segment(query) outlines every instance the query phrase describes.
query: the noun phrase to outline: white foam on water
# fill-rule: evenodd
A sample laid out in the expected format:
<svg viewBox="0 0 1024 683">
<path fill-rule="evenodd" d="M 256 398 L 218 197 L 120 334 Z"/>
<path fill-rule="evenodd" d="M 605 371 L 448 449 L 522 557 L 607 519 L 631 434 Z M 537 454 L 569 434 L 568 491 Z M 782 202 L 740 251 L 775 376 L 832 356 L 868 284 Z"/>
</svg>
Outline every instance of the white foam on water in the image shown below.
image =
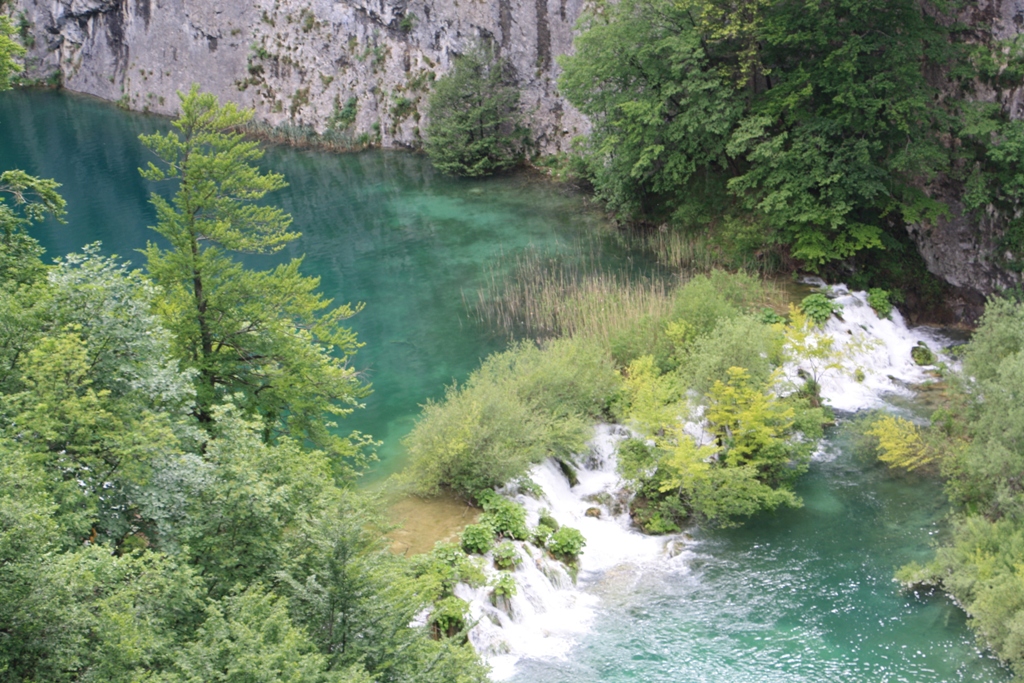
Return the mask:
<svg viewBox="0 0 1024 683">
<path fill-rule="evenodd" d="M 844 307 L 838 317 L 832 316 L 819 334 L 832 337 L 835 349 L 842 353 L 841 369 L 826 371 L 820 381 L 822 398 L 835 409 L 847 412 L 885 407 L 887 395 L 912 396 L 913 392 L 908 386 L 932 380 L 927 367 L 916 365 L 910 351 L 923 341 L 935 354 L 951 343 L 937 331 L 924 327 L 909 328 L 902 315 L 894 308 L 889 319 L 880 318 L 868 304 L 866 292 L 851 292 L 843 285 L 835 285 L 829 288 L 836 302 Z M 811 363 L 805 361 L 787 367 L 787 377 L 797 383 L 796 369 L 812 370 Z M 862 382 L 855 379 L 859 369 L 863 374 Z"/>
<path fill-rule="evenodd" d="M 590 632 L 603 594 L 628 590 L 644 570 L 655 568 L 684 572 L 695 555 L 689 538 L 683 535 L 654 537 L 637 532 L 631 525 L 616 468 L 616 445 L 631 434 L 624 426 L 599 425 L 578 471 L 578 484 L 571 487 L 556 461 L 549 460 L 531 469 L 530 476 L 543 492 L 539 499 L 523 495 L 514 498 L 527 509 L 529 526 L 535 526 L 543 508 L 562 525 L 580 529 L 587 542 L 580 558 L 578 580 L 574 583 L 562 564 L 528 543 L 515 542 L 523 562 L 512 573 L 518 593 L 509 600 L 493 600 L 490 586 L 475 588 L 460 583 L 455 594 L 469 602 L 471 619 L 476 622 L 469 634 L 470 641 L 492 668 L 492 680 L 505 680 L 515 675 L 516 663 L 523 659 L 566 658 L 581 638 Z M 918 366 L 911 357 L 911 348 L 923 341 L 935 352 L 949 343 L 937 332 L 924 328 L 909 328 L 900 313 L 894 309 L 890 319 L 880 319 L 867 303 L 867 294 L 838 285 L 828 288 L 837 303 L 842 305 L 841 319 L 833 316 L 818 335 L 831 335 L 836 349 L 842 351 L 841 369 L 827 371 L 820 377 L 821 395 L 834 409 L 851 412 L 885 406 L 887 395 L 913 395 L 909 386 L 930 380 L 928 369 Z M 684 428 L 698 441 L 708 440 L 699 408 Z M 807 362 L 788 365 L 785 375 L 794 385 L 800 383 L 798 368 L 812 369 Z M 815 460 L 835 458 L 834 450 L 823 443 L 815 453 Z M 491 581 L 499 575 L 488 553 L 486 573 Z M 601 509 L 600 517 L 586 515 L 590 508 Z M 857 371 L 864 373 L 861 382 L 856 379 Z"/>
<path fill-rule="evenodd" d="M 628 514 L 617 503 L 622 483 L 616 471 L 615 453 L 618 442 L 630 435 L 622 426 L 598 424 L 587 455 L 582 459 L 577 474 L 579 483 L 571 488 L 559 465 L 550 459 L 532 469 L 529 475 L 544 493 L 539 499 L 521 494 L 514 499 L 526 508 L 530 527 L 536 526 L 542 508 L 562 525 L 579 529 L 587 541 L 579 560 L 578 582 L 574 583 L 563 565 L 532 545 L 515 542 L 523 562 L 512 574 L 517 584 L 517 595 L 493 605 L 490 587 L 472 588 L 464 584 L 456 587 L 456 595 L 469 602 L 471 619 L 477 622 L 468 635 L 473 645 L 492 667 L 491 679 L 504 680 L 515 674 L 515 664 L 522 658 L 565 658 L 583 635 L 590 632 L 600 600 L 595 593 L 610 588 L 605 583 L 632 583 L 643 568 L 652 566 L 660 560 L 679 562 L 681 537 L 647 536 L 631 528 Z M 497 576 L 489 553 L 487 573 L 491 579 Z M 600 518 L 586 514 L 591 507 L 601 510 Z"/>
</svg>

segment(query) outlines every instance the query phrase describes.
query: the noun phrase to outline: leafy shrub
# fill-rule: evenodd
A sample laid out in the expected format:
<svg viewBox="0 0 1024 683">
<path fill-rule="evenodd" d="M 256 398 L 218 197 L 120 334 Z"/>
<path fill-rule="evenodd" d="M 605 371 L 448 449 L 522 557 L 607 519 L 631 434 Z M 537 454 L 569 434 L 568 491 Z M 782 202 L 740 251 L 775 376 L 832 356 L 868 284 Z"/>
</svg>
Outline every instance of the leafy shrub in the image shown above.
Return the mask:
<svg viewBox="0 0 1024 683">
<path fill-rule="evenodd" d="M 772 325 L 785 323 L 786 319 L 784 316 L 780 315 L 770 308 L 764 308 L 757 317 L 759 322 L 765 325 Z"/>
<path fill-rule="evenodd" d="M 492 591 L 493 595 L 498 597 L 507 599 L 517 595 L 517 589 L 516 582 L 510 573 L 502 573 L 494 584 Z"/>
<path fill-rule="evenodd" d="M 890 319 L 893 306 L 889 292 L 880 288 L 871 288 L 868 292 L 867 301 L 870 307 L 875 311 L 879 318 Z"/>
<path fill-rule="evenodd" d="M 933 365 L 937 362 L 937 358 L 924 341 L 920 342 L 911 349 L 911 356 L 915 363 L 922 366 Z"/>
<path fill-rule="evenodd" d="M 679 497 L 658 495 L 657 487 L 649 487 L 655 495 L 650 498 L 640 497 L 636 499 L 631 509 L 634 520 L 646 534 L 657 535 L 680 532 L 683 522 L 690 516 L 686 506 Z"/>
<path fill-rule="evenodd" d="M 599 418 L 606 412 L 608 398 L 621 386 L 621 380 L 610 357 L 595 343 L 573 339 L 554 339 L 539 347 L 530 341 L 513 344 L 507 351 L 490 355 L 477 371 L 480 382 L 492 382 L 505 385 L 520 397 L 534 405 L 540 411 L 561 417 L 572 416 Z"/>
<path fill-rule="evenodd" d="M 529 536 L 529 532 L 526 522 L 526 511 L 522 506 L 491 491 L 479 495 L 479 501 L 486 513 L 481 518 L 481 522 L 489 525 L 499 537 L 517 540 L 526 540 Z"/>
<path fill-rule="evenodd" d="M 511 570 L 521 563 L 522 559 L 515 545 L 510 541 L 505 541 L 495 548 L 493 553 L 494 563 L 497 568 L 503 570 Z"/>
<path fill-rule="evenodd" d="M 553 534 L 548 544 L 548 549 L 558 558 L 570 561 L 576 560 L 586 544 L 586 540 L 582 533 L 578 530 L 570 527 L 563 526 Z"/>
<path fill-rule="evenodd" d="M 775 328 L 763 325 L 753 315 L 743 315 L 721 321 L 707 334 L 696 340 L 682 357 L 679 372 L 680 379 L 683 386 L 700 394 L 706 393 L 716 380 L 727 375 L 730 367 L 745 367 L 753 379 L 759 382 L 768 380 L 773 365 L 778 363 L 782 347 L 782 334 Z"/>
<path fill-rule="evenodd" d="M 541 461 L 547 454 L 545 439 L 552 430 L 560 440 L 565 436 L 550 428 L 549 416 L 540 416 L 525 402 L 501 384 L 479 380 L 472 374 L 469 380 L 462 388 L 454 385 L 446 389 L 444 402 L 427 401 L 419 420 L 405 441 L 411 460 L 407 478 L 417 492 L 436 495 L 443 486 L 474 500 L 479 492 L 495 488 L 525 473 L 531 464 Z"/>
<path fill-rule="evenodd" d="M 461 537 L 461 547 L 466 553 L 475 554 L 486 554 L 493 546 L 495 533 L 494 529 L 489 522 L 485 521 L 477 524 L 467 526 L 463 531 Z"/>
<path fill-rule="evenodd" d="M 468 604 L 463 600 L 454 596 L 448 596 L 436 602 L 430 615 L 428 623 L 437 637 L 452 637 L 457 635 L 465 629 L 468 612 Z"/>
<path fill-rule="evenodd" d="M 557 530 L 560 526 L 556 519 L 555 519 L 545 507 L 540 510 L 538 524 L 547 526 L 553 530 Z"/>
<path fill-rule="evenodd" d="M 432 596 L 435 600 L 451 594 L 456 584 L 464 582 L 474 586 L 480 586 L 486 581 L 482 570 L 457 544 L 442 542 L 438 542 L 430 553 L 415 556 L 412 560 L 411 567 L 413 575 L 420 579 L 426 594 Z"/>
<path fill-rule="evenodd" d="M 532 343 L 513 344 L 507 351 L 491 355 L 462 386 L 448 387 L 444 402 L 428 402 L 405 443 L 412 457 L 407 480 L 420 493 L 433 494 L 445 486 L 470 498 L 524 476 L 530 466 L 549 456 L 567 458 L 582 449 L 591 432 L 593 419 L 605 411 L 610 397 L 622 383 L 607 355 L 597 345 L 563 339 L 540 348 Z"/>
<path fill-rule="evenodd" d="M 804 298 L 800 305 L 802 310 L 814 324 L 821 326 L 825 324 L 832 315 L 843 312 L 842 306 L 836 303 L 823 294 L 819 293 L 813 293 Z"/>
<path fill-rule="evenodd" d="M 542 548 L 546 547 L 552 535 L 557 529 L 541 522 L 533 531 L 530 539 L 532 543 L 538 547 Z"/>
<path fill-rule="evenodd" d="M 619 443 L 617 451 L 617 465 L 619 473 L 627 480 L 638 480 L 650 476 L 653 472 L 656 465 L 653 447 L 649 446 L 644 440 L 636 438 L 628 438 Z"/>
<path fill-rule="evenodd" d="M 528 134 L 520 122 L 518 88 L 505 76 L 506 64 L 489 49 L 480 47 L 456 58 L 454 66 L 449 73 L 437 80 L 429 102 L 430 123 L 427 128 L 426 150 L 434 166 L 445 173 L 464 176 L 483 176 L 510 167 L 522 156 Z"/>
</svg>

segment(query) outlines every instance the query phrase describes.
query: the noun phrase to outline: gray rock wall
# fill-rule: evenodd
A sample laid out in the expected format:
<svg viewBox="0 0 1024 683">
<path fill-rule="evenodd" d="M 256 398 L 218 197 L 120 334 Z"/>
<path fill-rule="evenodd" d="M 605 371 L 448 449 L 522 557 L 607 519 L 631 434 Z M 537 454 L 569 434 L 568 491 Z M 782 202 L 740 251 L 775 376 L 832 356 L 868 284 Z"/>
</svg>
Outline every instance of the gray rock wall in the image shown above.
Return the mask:
<svg viewBox="0 0 1024 683">
<path fill-rule="evenodd" d="M 308 126 L 321 133 L 330 127 L 343 139 L 375 141 L 385 147 L 418 147 L 426 121 L 426 102 L 431 82 L 450 68 L 454 57 L 481 41 L 491 42 L 512 67 L 522 92 L 522 107 L 541 151 L 551 153 L 566 149 L 572 137 L 588 132 L 588 121 L 556 94 L 555 85 L 559 70 L 555 57 L 571 49 L 573 26 L 586 0 L 238 0 L 229 3 L 206 0 L 18 0 L 16 11 L 25 11 L 36 42 L 28 57 L 28 77 L 42 79 L 58 71 L 66 88 L 120 103 L 131 109 L 174 114 L 178 93 L 194 82 L 222 98 L 255 109 L 257 121 L 274 126 Z M 336 114 L 352 101 L 356 119 L 350 124 Z"/>
<path fill-rule="evenodd" d="M 1022 283 L 1021 274 L 1005 269 L 1001 264 L 1014 255 L 999 253 L 998 246 L 1003 235 L 1004 218 L 992 207 L 978 214 L 966 212 L 961 201 L 964 194 L 964 184 L 941 176 L 923 188 L 929 196 L 942 202 L 949 208 L 949 214 L 933 221 L 908 225 L 907 229 L 931 272 L 953 286 L 957 291 L 956 311 L 962 319 L 973 320 L 982 312 L 985 296 Z M 996 42 L 1013 39 L 1024 31 L 1024 0 L 979 0 L 966 4 L 959 20 L 973 29 L 967 40 L 997 48 Z M 974 83 L 974 97 L 979 101 L 997 103 L 1012 119 L 1024 118 L 1024 82 L 1006 90 L 995 90 L 984 83 Z M 940 81 L 936 85 L 943 87 L 949 85 Z"/>
</svg>

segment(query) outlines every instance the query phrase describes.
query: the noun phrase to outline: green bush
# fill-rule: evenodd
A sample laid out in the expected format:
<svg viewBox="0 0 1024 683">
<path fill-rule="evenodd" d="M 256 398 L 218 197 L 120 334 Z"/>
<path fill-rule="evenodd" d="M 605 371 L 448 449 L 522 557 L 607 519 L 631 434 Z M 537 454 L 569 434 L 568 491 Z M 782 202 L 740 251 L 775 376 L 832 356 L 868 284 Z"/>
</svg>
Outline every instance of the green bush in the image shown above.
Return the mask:
<svg viewBox="0 0 1024 683">
<path fill-rule="evenodd" d="M 803 299 L 800 305 L 802 310 L 814 324 L 821 326 L 825 324 L 831 316 L 842 312 L 842 306 L 836 303 L 823 294 L 819 293 L 815 293 L 809 295 Z"/>
<path fill-rule="evenodd" d="M 681 357 L 678 373 L 683 386 L 700 394 L 706 393 L 718 378 L 726 377 L 729 367 L 744 367 L 756 381 L 767 381 L 773 366 L 778 364 L 782 341 L 781 333 L 776 329 L 763 325 L 754 315 L 743 315 L 722 320 L 708 333 L 697 339 Z"/>
<path fill-rule="evenodd" d="M 515 545 L 510 541 L 505 541 L 497 546 L 493 552 L 494 563 L 497 568 L 503 570 L 513 570 L 517 565 L 521 564 L 522 559 Z"/>
<path fill-rule="evenodd" d="M 468 382 L 460 387 L 454 385 L 447 388 L 444 402 L 427 401 L 419 420 L 405 441 L 411 461 L 407 476 L 410 483 L 417 492 L 436 495 L 442 487 L 448 487 L 470 499 L 475 499 L 478 493 L 500 486 L 524 474 L 532 464 L 542 461 L 547 454 L 546 439 L 552 432 L 559 441 L 566 437 L 551 424 L 550 416 L 538 415 L 531 406 L 501 384 L 479 381 L 472 375 Z"/>
<path fill-rule="evenodd" d="M 557 530 L 560 526 L 556 519 L 550 514 L 549 510 L 544 508 L 540 510 L 538 524 L 546 526 L 553 530 Z"/>
<path fill-rule="evenodd" d="M 879 318 L 890 319 L 893 306 L 889 292 L 880 288 L 871 288 L 868 292 L 867 300 L 870 307 L 875 311 Z"/>
<path fill-rule="evenodd" d="M 934 365 L 938 360 L 935 355 L 925 342 L 919 342 L 911 350 L 911 356 L 915 363 L 922 366 Z"/>
<path fill-rule="evenodd" d="M 491 490 L 480 495 L 478 499 L 486 513 L 481 518 L 481 523 L 487 523 L 499 537 L 517 540 L 525 540 L 529 538 L 529 531 L 526 522 L 526 511 L 522 506 L 497 494 Z"/>
<path fill-rule="evenodd" d="M 517 595 L 517 587 L 514 578 L 508 573 L 502 573 L 493 585 L 492 594 L 498 597 L 507 599 Z"/>
<path fill-rule="evenodd" d="M 563 526 L 552 534 L 548 544 L 548 548 L 557 558 L 569 561 L 574 561 L 576 560 L 586 544 L 586 539 L 579 530 L 569 527 Z"/>
<path fill-rule="evenodd" d="M 438 601 L 434 606 L 429 618 L 428 623 L 437 637 L 452 637 L 457 635 L 465 629 L 468 612 L 468 604 L 463 600 L 454 596 L 449 596 Z"/>
<path fill-rule="evenodd" d="M 532 532 L 530 540 L 536 546 L 542 548 L 546 547 L 552 535 L 557 529 L 541 522 Z"/>
<path fill-rule="evenodd" d="M 784 316 L 780 315 L 773 310 L 766 307 L 757 316 L 758 321 L 765 325 L 772 325 L 785 323 L 786 319 Z"/>
<path fill-rule="evenodd" d="M 429 102 L 430 123 L 427 127 L 426 150 L 434 166 L 445 173 L 464 176 L 488 175 L 514 165 L 523 155 L 528 134 L 520 122 L 518 88 L 505 76 L 506 64 L 489 49 L 480 47 L 457 58 L 451 71 L 437 80 Z"/>
<path fill-rule="evenodd" d="M 560 417 L 575 416 L 590 418 L 600 418 L 605 414 L 609 397 L 619 389 L 621 381 L 612 360 L 597 343 L 574 339 L 554 339 L 540 347 L 530 342 L 515 343 L 507 351 L 489 356 L 478 371 L 482 381 L 486 378 L 497 383 L 506 382 L 516 394 L 532 403 L 540 410 Z"/>
<path fill-rule="evenodd" d="M 436 601 L 451 594 L 456 584 L 465 582 L 473 586 L 483 585 L 485 577 L 481 568 L 455 543 L 438 542 L 430 553 L 414 556 L 411 562 L 411 573 L 419 579 L 426 594 Z"/>
<path fill-rule="evenodd" d="M 494 541 L 495 531 L 489 522 L 485 521 L 477 524 L 467 526 L 463 531 L 461 537 L 461 547 L 466 553 L 473 554 L 485 554 L 493 547 Z"/>
<path fill-rule="evenodd" d="M 491 355 L 462 386 L 449 386 L 443 402 L 427 402 L 416 426 L 404 441 L 412 458 L 407 480 L 418 493 L 435 494 L 444 486 L 474 500 L 480 491 L 491 490 L 524 476 L 530 466 L 549 456 L 568 458 L 583 449 L 595 419 L 606 411 L 609 398 L 622 383 L 609 358 L 597 345 L 563 339 L 540 348 L 532 343 L 513 344 L 507 351 Z"/>
</svg>

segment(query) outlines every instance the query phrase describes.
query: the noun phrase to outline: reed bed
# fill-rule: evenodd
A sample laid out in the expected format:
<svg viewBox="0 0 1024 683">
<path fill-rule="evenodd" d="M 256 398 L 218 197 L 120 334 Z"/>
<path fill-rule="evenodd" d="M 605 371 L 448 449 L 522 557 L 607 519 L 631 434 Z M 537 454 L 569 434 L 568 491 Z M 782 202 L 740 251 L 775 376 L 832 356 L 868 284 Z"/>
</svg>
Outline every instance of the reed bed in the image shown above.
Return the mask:
<svg viewBox="0 0 1024 683">
<path fill-rule="evenodd" d="M 335 152 L 343 152 L 360 151 L 371 147 L 376 140 L 365 134 L 354 136 L 349 132 L 329 129 L 320 134 L 311 126 L 284 123 L 275 126 L 259 121 L 252 121 L 241 129 L 245 134 L 268 142 L 306 148 Z"/>
<path fill-rule="evenodd" d="M 568 264 L 533 253 L 517 256 L 512 266 L 512 277 L 500 277 L 500 271 L 492 270 L 488 285 L 476 293 L 476 301 L 466 301 L 485 322 L 512 335 L 525 334 L 536 338 L 569 337 L 593 339 L 607 345 L 617 335 L 634 328 L 642 319 L 659 319 L 669 314 L 672 304 L 672 290 L 682 279 L 636 276 L 628 273 L 600 271 L 591 261 Z"/>
<path fill-rule="evenodd" d="M 512 337 L 526 336 L 541 339 L 567 336 L 595 340 L 608 347 L 615 338 L 642 329 L 644 322 L 666 320 L 671 316 L 677 290 L 695 275 L 722 269 L 719 261 L 708 258 L 701 268 L 675 268 L 655 274 L 639 273 L 632 270 L 610 268 L 602 264 L 600 249 L 577 244 L 574 257 L 568 262 L 532 251 L 516 256 L 512 262 L 501 261 L 491 269 L 486 286 L 469 296 L 463 292 L 465 304 L 480 320 Z M 793 297 L 785 283 L 775 278 L 754 276 L 742 297 L 745 307 L 753 311 L 766 307 L 784 315 Z"/>
<path fill-rule="evenodd" d="M 680 272 L 699 273 L 719 269 L 771 275 L 779 272 L 784 269 L 784 264 L 777 254 L 769 250 L 759 250 L 755 251 L 739 249 L 727 250 L 723 248 L 721 239 L 717 240 L 706 234 L 696 234 L 674 230 L 659 231 L 644 237 L 644 245 L 663 266 Z"/>
</svg>

